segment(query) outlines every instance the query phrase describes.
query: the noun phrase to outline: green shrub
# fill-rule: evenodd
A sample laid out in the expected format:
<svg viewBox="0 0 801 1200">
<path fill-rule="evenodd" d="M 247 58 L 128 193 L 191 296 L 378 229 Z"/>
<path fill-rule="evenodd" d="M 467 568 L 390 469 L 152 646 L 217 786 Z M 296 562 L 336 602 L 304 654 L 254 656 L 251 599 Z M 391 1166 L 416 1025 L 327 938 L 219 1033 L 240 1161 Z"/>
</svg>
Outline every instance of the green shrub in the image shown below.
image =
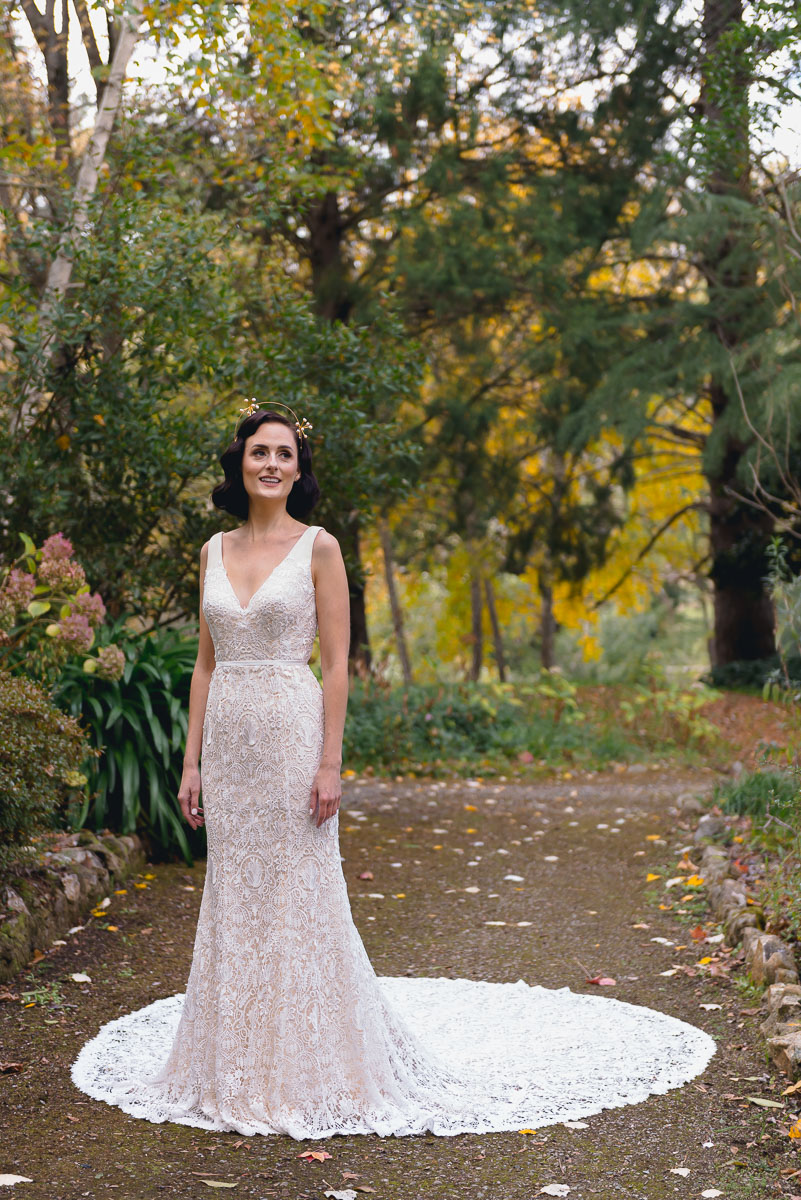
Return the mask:
<svg viewBox="0 0 801 1200">
<path fill-rule="evenodd" d="M 421 772 L 495 765 L 501 767 L 523 754 L 552 763 L 577 760 L 606 760 L 621 753 L 620 739 L 610 741 L 606 735 L 584 725 L 585 715 L 576 703 L 575 688 L 555 672 L 535 684 L 500 685 L 476 684 L 420 685 L 404 690 L 357 683 L 351 689 L 342 756 L 349 767 L 392 771 L 399 768 Z"/>
<path fill-rule="evenodd" d="M 715 798 L 726 813 L 763 817 L 768 809 L 780 816 L 791 816 L 799 802 L 799 784 L 790 774 L 778 771 L 760 771 L 741 775 L 739 779 L 730 781 L 716 787 Z"/>
<path fill-rule="evenodd" d="M 86 776 L 80 771 L 90 749 L 77 720 L 60 710 L 40 687 L 28 679 L 2 672 L 0 676 L 0 866 L 14 857 L 16 850 L 38 833 L 55 825 L 70 799 L 86 782 Z"/>
<path fill-rule="evenodd" d="M 86 768 L 89 779 L 88 796 L 74 822 L 97 829 L 108 826 L 122 834 L 141 830 L 148 836 L 153 853 L 168 856 L 180 851 L 187 862 L 205 845 L 202 830 L 194 836 L 182 818 L 176 797 L 182 773 L 183 749 L 187 731 L 189 691 L 198 642 L 170 630 L 159 630 L 127 638 L 121 621 L 108 632 L 122 648 L 126 662 L 119 681 L 104 680 L 70 664 L 64 671 L 56 695 L 58 702 L 87 725 L 92 745 L 103 753 Z"/>
</svg>

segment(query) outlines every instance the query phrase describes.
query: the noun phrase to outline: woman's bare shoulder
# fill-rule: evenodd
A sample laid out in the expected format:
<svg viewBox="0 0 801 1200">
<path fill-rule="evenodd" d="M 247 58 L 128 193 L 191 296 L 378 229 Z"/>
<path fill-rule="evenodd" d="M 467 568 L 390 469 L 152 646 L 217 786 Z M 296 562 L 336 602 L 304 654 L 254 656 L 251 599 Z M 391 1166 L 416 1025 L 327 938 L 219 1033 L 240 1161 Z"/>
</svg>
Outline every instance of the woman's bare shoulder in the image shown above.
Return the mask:
<svg viewBox="0 0 801 1200">
<path fill-rule="evenodd" d="M 313 555 L 321 561 L 332 561 L 341 556 L 341 551 L 338 539 L 332 534 L 321 526 L 314 540 L 313 551 Z"/>
</svg>

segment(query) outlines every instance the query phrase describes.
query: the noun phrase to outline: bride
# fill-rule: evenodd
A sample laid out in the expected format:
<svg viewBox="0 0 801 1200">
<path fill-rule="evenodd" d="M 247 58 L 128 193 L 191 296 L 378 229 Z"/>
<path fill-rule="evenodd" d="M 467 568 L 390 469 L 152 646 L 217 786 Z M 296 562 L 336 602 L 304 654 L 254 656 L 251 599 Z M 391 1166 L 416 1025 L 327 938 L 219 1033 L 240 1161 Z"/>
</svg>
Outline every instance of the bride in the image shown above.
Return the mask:
<svg viewBox="0 0 801 1200">
<path fill-rule="evenodd" d="M 704 1032 L 661 1013 L 608 999 L 510 982 L 376 977 L 351 916 L 338 845 L 341 753 L 348 684 L 349 605 L 346 572 L 336 538 L 304 522 L 321 494 L 312 470 L 308 423 L 282 404 L 262 409 L 252 400 L 221 462 L 226 477 L 213 491 L 214 504 L 243 520 L 238 530 L 214 535 L 201 552 L 200 639 L 192 686 L 180 806 L 189 825 L 208 829 L 207 869 L 187 989 L 109 1023 L 82 1049 L 71 1071 L 76 1087 L 137 1117 L 245 1134 L 284 1134 L 300 1139 L 359 1133 L 391 1134 L 489 1132 L 549 1124 L 636 1102 L 684 1083 L 706 1067 L 715 1045 Z M 307 665 L 318 629 L 323 687 Z"/>
</svg>

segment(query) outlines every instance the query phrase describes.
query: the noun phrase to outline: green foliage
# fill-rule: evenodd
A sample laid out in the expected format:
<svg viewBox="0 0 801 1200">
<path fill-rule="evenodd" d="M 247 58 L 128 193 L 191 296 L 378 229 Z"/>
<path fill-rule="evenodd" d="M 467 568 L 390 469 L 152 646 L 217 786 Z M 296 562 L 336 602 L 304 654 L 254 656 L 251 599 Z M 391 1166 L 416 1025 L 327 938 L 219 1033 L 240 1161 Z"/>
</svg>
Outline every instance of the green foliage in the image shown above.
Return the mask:
<svg viewBox="0 0 801 1200">
<path fill-rule="evenodd" d="M 81 769 L 90 749 L 78 721 L 57 708 L 44 691 L 29 679 L 0 672 L 0 865 L 6 863 L 33 837 L 57 824 L 70 800 L 79 794 L 87 780 Z"/>
<path fill-rule="evenodd" d="M 645 745 L 659 746 L 665 749 L 680 748 L 692 749 L 713 747 L 720 739 L 717 729 L 702 712 L 705 705 L 717 698 L 718 693 L 699 684 L 688 690 L 654 684 L 634 689 L 632 696 L 620 702 L 619 709 L 623 721 Z"/>
<path fill-rule="evenodd" d="M 764 692 L 765 687 L 776 677 L 781 668 L 781 663 L 777 654 L 768 658 L 751 660 L 739 660 L 718 666 L 711 667 L 704 677 L 713 687 L 723 690 L 750 692 Z"/>
<path fill-rule="evenodd" d="M 351 692 L 343 751 L 345 762 L 353 768 L 392 772 L 397 769 L 419 773 L 508 769 L 517 762 L 553 765 L 572 761 L 603 762 L 623 755 L 633 747 L 610 729 L 587 722 L 572 685 L 553 673 L 537 685 L 454 684 L 447 686 L 418 686 L 404 690 L 357 683 Z"/>
<path fill-rule="evenodd" d="M 744 773 L 737 779 L 716 786 L 715 799 L 725 812 L 763 819 L 770 811 L 784 819 L 797 811 L 801 797 L 798 780 L 790 773 L 773 770 Z"/>
<path fill-rule="evenodd" d="M 92 745 L 103 754 L 88 767 L 89 782 L 86 800 L 75 814 L 74 823 L 99 829 L 108 826 L 117 832 L 129 833 L 139 829 L 145 832 L 155 853 L 166 855 L 180 852 L 188 863 L 192 861 L 192 852 L 202 848 L 203 836 L 191 834 L 184 822 L 176 799 L 182 772 L 182 753 L 187 731 L 189 689 L 197 651 L 197 642 L 169 630 L 155 631 L 139 637 L 124 638 L 120 622 L 115 632 L 125 653 L 126 661 L 121 680 L 111 682 L 88 676 L 71 666 L 64 671 L 57 694 L 58 701 L 87 726 Z"/>
<path fill-rule="evenodd" d="M 765 686 L 766 696 L 774 689 L 797 700 L 801 697 L 801 574 L 792 574 L 788 560 L 788 547 L 778 538 L 774 538 L 768 546 L 769 575 L 768 580 L 776 618 L 776 643 L 780 667 L 768 677 Z"/>
</svg>

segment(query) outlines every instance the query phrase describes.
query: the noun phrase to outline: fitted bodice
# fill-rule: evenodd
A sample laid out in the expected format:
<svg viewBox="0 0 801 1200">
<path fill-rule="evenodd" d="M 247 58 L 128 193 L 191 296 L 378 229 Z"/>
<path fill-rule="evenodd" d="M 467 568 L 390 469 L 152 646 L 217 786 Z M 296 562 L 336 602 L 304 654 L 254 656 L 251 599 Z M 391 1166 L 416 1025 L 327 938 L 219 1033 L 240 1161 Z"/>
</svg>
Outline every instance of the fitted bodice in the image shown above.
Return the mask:
<svg viewBox="0 0 801 1200">
<path fill-rule="evenodd" d="M 210 541 L 206 573 L 204 579 L 203 612 L 212 636 L 217 664 L 271 659 L 295 663 L 309 663 L 317 627 L 315 594 L 311 571 L 311 558 L 314 539 L 320 527 L 310 526 L 253 595 L 245 607 L 239 602 L 225 568 L 222 555 L 222 532 L 215 534 Z"/>
</svg>

